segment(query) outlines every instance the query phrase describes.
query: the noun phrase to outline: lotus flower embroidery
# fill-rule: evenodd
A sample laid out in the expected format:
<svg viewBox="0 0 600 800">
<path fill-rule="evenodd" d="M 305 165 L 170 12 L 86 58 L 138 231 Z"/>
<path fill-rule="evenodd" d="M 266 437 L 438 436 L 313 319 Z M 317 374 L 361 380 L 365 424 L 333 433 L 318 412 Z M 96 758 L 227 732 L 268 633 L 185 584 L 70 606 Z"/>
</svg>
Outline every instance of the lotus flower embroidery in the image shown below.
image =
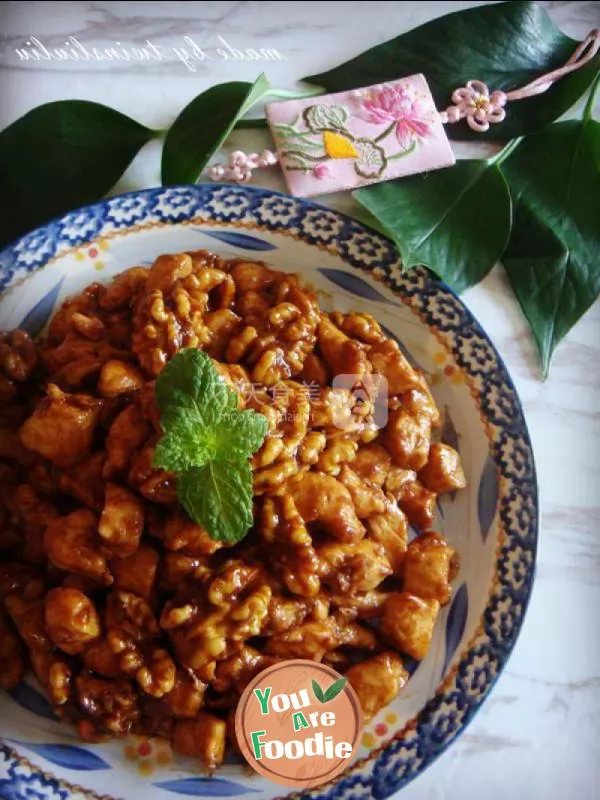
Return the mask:
<svg viewBox="0 0 600 800">
<path fill-rule="evenodd" d="M 279 160 L 287 184 L 293 194 L 305 196 L 355 188 L 363 185 L 448 166 L 454 163 L 454 155 L 446 137 L 432 96 L 424 76 L 414 75 L 397 81 L 311 98 L 267 104 L 266 113 L 270 129 L 276 142 Z"/>
<path fill-rule="evenodd" d="M 357 96 L 358 103 L 357 115 L 367 122 L 374 124 L 388 124 L 386 129 L 375 141 L 379 141 L 394 130 L 399 143 L 404 150 L 408 150 L 416 141 L 426 138 L 430 133 L 430 126 L 426 106 L 408 86 L 400 85 L 385 85 L 379 88 L 369 90 L 366 94 Z"/>
</svg>

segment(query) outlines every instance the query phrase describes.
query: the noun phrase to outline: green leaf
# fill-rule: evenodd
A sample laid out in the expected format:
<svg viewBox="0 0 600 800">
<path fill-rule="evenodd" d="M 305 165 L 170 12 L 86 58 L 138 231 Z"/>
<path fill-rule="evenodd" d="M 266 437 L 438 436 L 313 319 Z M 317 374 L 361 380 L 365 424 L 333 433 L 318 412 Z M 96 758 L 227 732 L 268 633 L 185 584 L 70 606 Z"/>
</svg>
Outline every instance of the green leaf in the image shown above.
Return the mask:
<svg viewBox="0 0 600 800">
<path fill-rule="evenodd" d="M 560 341 L 600 294 L 600 174 L 593 157 L 600 146 L 600 123 L 588 119 L 582 122 L 574 121 L 559 123 L 525 140 L 502 166 L 509 183 L 515 207 L 512 235 L 503 261 L 512 286 L 531 327 L 540 351 L 543 375 L 547 376 L 552 353 Z"/>
<path fill-rule="evenodd" d="M 157 134 L 153 131 L 109 107 L 89 101 L 67 100 L 42 105 L 25 114 L 0 133 L 0 196 L 4 199 L 0 218 L 0 247 L 35 227 L 64 212 L 99 199 L 111 189 L 143 145 Z"/>
<path fill-rule="evenodd" d="M 326 691 L 324 697 L 324 702 L 328 702 L 332 700 L 342 692 L 347 682 L 347 678 L 343 677 L 334 682 Z"/>
<path fill-rule="evenodd" d="M 261 446 L 267 433 L 268 422 L 265 416 L 252 410 L 243 410 L 224 415 L 220 422 L 219 436 L 215 444 L 214 458 L 230 459 L 235 461 L 239 461 L 250 458 Z"/>
<path fill-rule="evenodd" d="M 202 172 L 213 154 L 218 150 L 237 123 L 260 98 L 268 94 L 270 87 L 265 75 L 261 74 L 253 84 L 246 82 L 232 82 L 220 84 L 210 88 L 191 101 L 178 116 L 168 132 L 163 149 L 161 170 L 162 184 L 194 183 Z"/>
<path fill-rule="evenodd" d="M 233 543 L 239 541 L 251 526 L 253 519 L 253 499 L 252 471 L 247 459 L 261 446 L 267 431 L 267 419 L 253 410 L 238 411 L 238 395 L 224 383 L 211 358 L 203 351 L 190 348 L 180 351 L 158 375 L 155 391 L 163 434 L 154 451 L 153 465 L 178 474 L 178 497 L 192 519 L 201 524 L 213 539 Z"/>
<path fill-rule="evenodd" d="M 221 460 L 209 462 L 203 466 L 193 468 L 181 474 L 178 479 L 178 494 L 181 502 L 189 516 L 208 531 L 212 539 L 232 544 L 241 540 L 253 523 L 252 506 L 252 470 L 247 462 L 239 463 Z"/>
<path fill-rule="evenodd" d="M 235 392 L 229 388 L 217 371 L 211 359 L 205 352 L 192 348 L 187 348 L 180 351 L 159 374 L 156 383 L 156 397 L 163 427 L 171 427 L 183 418 L 201 426 L 215 425 L 223 414 L 235 410 L 238 402 Z"/>
<path fill-rule="evenodd" d="M 511 202 L 508 187 L 499 167 L 491 162 L 462 160 L 453 167 L 421 175 L 416 175 L 363 188 L 354 192 L 354 196 L 379 222 L 398 247 L 405 269 L 422 264 L 430 268 L 458 293 L 480 281 L 486 275 L 503 253 L 510 235 L 511 221 Z"/>
<path fill-rule="evenodd" d="M 473 79 L 483 80 L 491 90 L 517 88 L 564 64 L 575 50 L 577 43 L 560 32 L 543 9 L 532 2 L 505 2 L 459 11 L 434 20 L 371 49 L 338 67 L 322 74 L 311 75 L 304 80 L 334 92 L 390 81 L 420 72 L 426 76 L 438 109 L 444 109 L 450 105 L 452 92 Z M 483 134 L 473 132 L 465 122 L 446 126 L 447 134 L 453 139 L 510 139 L 542 128 L 564 113 L 582 94 L 591 82 L 600 62 L 600 57 L 595 57 L 589 64 L 565 77 L 544 93 L 526 100 L 509 104 L 506 120 Z"/>
<path fill-rule="evenodd" d="M 323 691 L 317 681 L 313 679 L 312 682 L 312 688 L 316 698 L 322 703 L 326 702 L 325 701 L 325 697 Z"/>
</svg>

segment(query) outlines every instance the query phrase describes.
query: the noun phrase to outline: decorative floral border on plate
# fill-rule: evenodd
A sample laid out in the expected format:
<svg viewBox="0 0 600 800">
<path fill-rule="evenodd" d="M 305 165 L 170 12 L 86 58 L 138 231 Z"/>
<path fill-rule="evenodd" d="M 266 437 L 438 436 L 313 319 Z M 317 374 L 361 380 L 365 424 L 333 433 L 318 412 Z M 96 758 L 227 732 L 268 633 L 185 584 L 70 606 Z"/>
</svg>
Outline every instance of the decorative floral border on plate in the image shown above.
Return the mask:
<svg viewBox="0 0 600 800">
<path fill-rule="evenodd" d="M 395 737 L 352 766 L 334 782 L 314 790 L 285 797 L 311 797 L 321 800 L 383 800 L 407 784 L 439 756 L 468 724 L 497 680 L 517 639 L 532 588 L 537 542 L 538 520 L 537 484 L 532 450 L 522 408 L 505 365 L 476 319 L 449 288 L 423 268 L 402 273 L 397 252 L 389 240 L 345 215 L 319 205 L 265 189 L 213 184 L 154 189 L 122 195 L 70 213 L 23 237 L 0 254 L 0 292 L 67 253 L 98 239 L 106 240 L 137 230 L 172 224 L 226 224 L 235 229 L 260 229 L 293 237 L 332 252 L 354 268 L 367 273 L 388 287 L 427 325 L 464 374 L 471 393 L 479 409 L 490 445 L 490 467 L 499 477 L 498 511 L 500 523 L 496 567 L 488 603 L 472 640 L 433 697 Z M 29 784 L 35 798 L 66 800 L 67 792 L 98 798 L 97 794 L 44 773 L 9 747 L 1 746 L 0 753 L 15 779 L 1 782 L 0 795 L 16 799 L 29 795 Z M 216 238 L 242 234 L 214 231 Z"/>
</svg>

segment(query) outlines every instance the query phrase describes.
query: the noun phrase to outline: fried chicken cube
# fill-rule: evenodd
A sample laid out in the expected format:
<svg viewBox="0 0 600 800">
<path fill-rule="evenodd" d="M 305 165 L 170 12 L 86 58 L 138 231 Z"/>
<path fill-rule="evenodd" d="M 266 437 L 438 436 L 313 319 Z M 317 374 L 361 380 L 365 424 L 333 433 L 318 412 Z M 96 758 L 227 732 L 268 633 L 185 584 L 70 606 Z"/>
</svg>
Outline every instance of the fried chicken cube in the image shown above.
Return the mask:
<svg viewBox="0 0 600 800">
<path fill-rule="evenodd" d="M 196 556 L 210 555 L 222 547 L 222 543 L 211 538 L 204 528 L 192 520 L 185 512 L 179 510 L 169 516 L 160 534 L 166 548 L 175 551 L 183 549 L 187 555 Z"/>
<path fill-rule="evenodd" d="M 386 498 L 381 488 L 373 486 L 362 480 L 356 472 L 345 464 L 341 469 L 339 475 L 339 479 L 346 487 L 350 493 L 355 507 L 356 513 L 359 519 L 365 519 L 374 514 L 381 513 L 385 510 L 386 504 Z"/>
<path fill-rule="evenodd" d="M 102 405 L 101 401 L 82 394 L 65 394 L 57 386 L 50 384 L 47 391 L 48 395 L 23 424 L 19 433 L 21 441 L 28 449 L 39 453 L 57 466 L 70 466 L 83 459 L 89 452 Z"/>
<path fill-rule="evenodd" d="M 384 548 L 375 541 L 365 539 L 351 545 L 338 542 L 328 543 L 320 546 L 317 550 L 318 557 L 328 566 L 324 581 L 338 593 L 366 592 L 376 588 L 392 571 Z"/>
<path fill-rule="evenodd" d="M 88 645 L 99 637 L 101 633 L 99 616 L 93 603 L 86 595 L 76 589 L 62 588 L 55 588 L 48 592 L 45 598 L 45 620 L 46 628 L 54 644 L 69 655 L 76 655 L 85 650 Z"/>
<path fill-rule="evenodd" d="M 367 374 L 370 370 L 365 346 L 355 340 L 350 338 L 344 333 L 327 317 L 322 315 L 317 331 L 318 341 L 323 359 L 333 376 L 340 374 L 350 374 L 359 378 Z"/>
<path fill-rule="evenodd" d="M 376 542 L 383 547 L 388 561 L 393 571 L 394 575 L 399 576 L 403 567 L 408 540 L 408 526 L 406 516 L 393 500 L 386 498 L 386 509 L 382 512 L 371 516 L 365 521 L 369 538 Z"/>
<path fill-rule="evenodd" d="M 421 598 L 407 592 L 389 594 L 383 606 L 383 611 L 381 619 L 381 632 L 398 650 L 411 656 L 417 660 L 422 660 L 428 653 L 432 639 L 436 620 L 440 610 L 440 604 L 438 600 Z"/>
<path fill-rule="evenodd" d="M 405 557 L 403 590 L 424 599 L 435 599 L 442 605 L 447 604 L 450 600 L 452 589 L 449 581 L 455 554 L 454 550 L 448 545 L 440 535 L 434 532 L 427 532 L 418 536 L 409 543 Z"/>
<path fill-rule="evenodd" d="M 136 405 L 130 405 L 117 416 L 109 429 L 106 441 L 107 460 L 103 471 L 104 477 L 110 477 L 127 467 L 135 453 L 147 440 L 152 433 L 152 429 L 142 412 Z"/>
<path fill-rule="evenodd" d="M 105 501 L 98 527 L 98 532 L 104 547 L 116 556 L 125 557 L 135 552 L 138 548 L 144 525 L 144 505 L 141 499 L 119 485 L 107 482 L 105 490 Z"/>
<path fill-rule="evenodd" d="M 387 425 L 383 434 L 383 440 L 386 447 L 399 467 L 410 470 L 421 470 L 427 462 L 430 446 L 431 424 L 429 418 L 423 417 L 417 420 L 405 410 L 401 408 L 390 412 Z"/>
<path fill-rule="evenodd" d="M 383 487 L 390 469 L 392 460 L 390 455 L 384 447 L 374 442 L 360 447 L 352 464 L 352 468 L 360 478 L 367 483 L 373 486 Z"/>
<path fill-rule="evenodd" d="M 402 406 L 415 418 L 428 417 L 433 428 L 437 428 L 440 424 L 441 420 L 441 416 L 435 400 L 432 395 L 426 379 L 422 372 L 417 372 L 417 385 L 403 393 L 401 397 Z"/>
<path fill-rule="evenodd" d="M 106 638 L 102 638 L 94 641 L 87 646 L 81 656 L 82 661 L 86 668 L 104 677 L 111 678 L 117 678 L 121 673 L 119 665 L 119 657 L 113 650 L 110 644 Z"/>
<path fill-rule="evenodd" d="M 226 724 L 222 719 L 201 710 L 194 719 L 188 719 L 178 720 L 174 728 L 171 741 L 173 750 L 183 755 L 199 758 L 203 765 L 208 769 L 212 770 L 218 767 L 224 760 L 226 741 Z"/>
<path fill-rule="evenodd" d="M 107 569 L 106 558 L 101 552 L 99 539 L 97 535 L 98 520 L 95 513 L 86 509 L 81 509 L 64 516 L 55 518 L 46 529 L 44 537 L 44 547 L 51 562 L 61 569 L 88 577 L 108 585 L 112 582 L 112 577 Z"/>
<path fill-rule="evenodd" d="M 435 515 L 436 495 L 422 484 L 416 477 L 416 473 L 411 470 L 397 470 L 400 477 L 397 481 L 395 475 L 389 475 L 386 487 L 396 500 L 399 506 L 406 516 L 410 524 L 423 531 L 430 529 Z"/>
<path fill-rule="evenodd" d="M 114 578 L 114 589 L 131 592 L 149 601 L 153 592 L 158 568 L 159 556 L 155 549 L 146 543 L 141 543 L 137 550 L 127 557 L 111 559 L 110 568 Z"/>
<path fill-rule="evenodd" d="M 109 360 L 102 366 L 98 383 L 98 391 L 103 397 L 110 398 L 117 397 L 123 394 L 129 394 L 141 389 L 145 382 L 145 377 L 139 368 L 132 364 L 117 360 Z"/>
<path fill-rule="evenodd" d="M 365 722 L 369 721 L 382 709 L 394 699 L 407 682 L 409 675 L 399 655 L 388 650 L 353 666 L 344 675 L 355 691 L 362 706 Z"/>
<path fill-rule="evenodd" d="M 306 523 L 314 523 L 341 541 L 358 541 L 365 535 L 365 528 L 357 516 L 352 498 L 346 486 L 331 475 L 313 472 L 305 472 L 298 481 L 290 482 L 289 489 L 298 511 Z"/>
<path fill-rule="evenodd" d="M 397 342 L 386 339 L 371 346 L 369 350 L 369 357 L 374 373 L 384 376 L 387 382 L 387 389 L 389 396 L 394 396 L 409 390 L 419 384 L 419 374 L 410 364 L 402 352 Z"/>
<path fill-rule="evenodd" d="M 430 448 L 427 462 L 423 468 L 419 471 L 418 476 L 422 483 L 432 492 L 440 494 L 465 488 L 466 480 L 458 452 L 448 445 L 441 443 L 433 443 Z"/>
</svg>

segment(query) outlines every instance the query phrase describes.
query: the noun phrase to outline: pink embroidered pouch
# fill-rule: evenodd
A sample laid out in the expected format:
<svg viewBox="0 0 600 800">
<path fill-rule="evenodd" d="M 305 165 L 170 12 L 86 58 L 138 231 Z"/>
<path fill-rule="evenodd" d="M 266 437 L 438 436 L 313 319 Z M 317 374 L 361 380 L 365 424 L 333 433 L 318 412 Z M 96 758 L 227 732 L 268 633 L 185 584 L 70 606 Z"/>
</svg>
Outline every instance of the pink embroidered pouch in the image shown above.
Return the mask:
<svg viewBox="0 0 600 800">
<path fill-rule="evenodd" d="M 296 196 L 308 196 L 356 188 L 368 184 L 453 165 L 455 159 L 424 75 L 418 74 L 394 82 L 317 97 L 271 103 L 266 106 L 266 114 L 289 191 Z"/>
</svg>

